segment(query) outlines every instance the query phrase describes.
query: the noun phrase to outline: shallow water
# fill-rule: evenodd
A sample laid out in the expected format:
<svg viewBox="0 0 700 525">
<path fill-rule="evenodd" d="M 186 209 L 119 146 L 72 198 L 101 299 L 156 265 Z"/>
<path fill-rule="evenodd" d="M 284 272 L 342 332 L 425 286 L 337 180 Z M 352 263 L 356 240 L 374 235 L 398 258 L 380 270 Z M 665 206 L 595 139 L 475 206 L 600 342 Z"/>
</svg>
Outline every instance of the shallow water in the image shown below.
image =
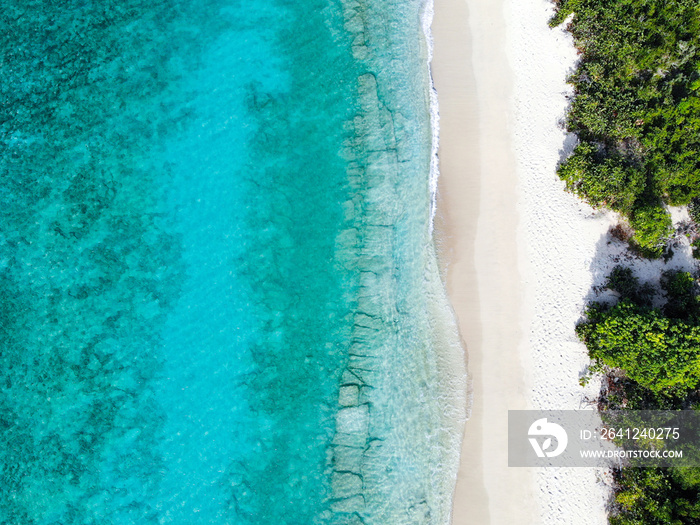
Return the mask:
<svg viewBox="0 0 700 525">
<path fill-rule="evenodd" d="M 448 464 L 456 433 L 446 427 L 436 344 L 445 323 L 434 313 L 444 307 L 430 239 L 430 129 L 427 66 L 419 2 L 238 1 L 230 0 L 131 2 L 76 2 L 60 6 L 44 1 L 3 4 L 3 47 L 0 206 L 0 386 L 0 523 L 91 523 L 443 523 L 447 516 L 453 466 Z"/>
</svg>

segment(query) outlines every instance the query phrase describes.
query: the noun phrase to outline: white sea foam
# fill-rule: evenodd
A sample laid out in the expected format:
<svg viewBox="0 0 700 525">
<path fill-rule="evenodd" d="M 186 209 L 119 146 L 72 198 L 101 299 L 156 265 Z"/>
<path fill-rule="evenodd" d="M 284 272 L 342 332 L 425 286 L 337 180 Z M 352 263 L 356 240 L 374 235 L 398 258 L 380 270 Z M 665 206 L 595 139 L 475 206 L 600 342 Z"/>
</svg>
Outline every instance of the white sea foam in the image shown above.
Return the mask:
<svg viewBox="0 0 700 525">
<path fill-rule="evenodd" d="M 429 183 L 431 203 L 430 210 L 430 232 L 432 235 L 434 224 L 434 217 L 436 212 L 437 192 L 437 187 L 439 176 L 439 162 L 438 158 L 439 136 L 439 123 L 440 119 L 438 98 L 433 79 L 431 68 L 431 64 L 433 56 L 433 39 L 431 27 L 434 15 L 434 0 L 426 0 L 422 9 L 421 22 L 426 44 L 427 54 L 427 63 L 429 83 L 430 111 L 431 139 L 430 176 Z"/>
</svg>

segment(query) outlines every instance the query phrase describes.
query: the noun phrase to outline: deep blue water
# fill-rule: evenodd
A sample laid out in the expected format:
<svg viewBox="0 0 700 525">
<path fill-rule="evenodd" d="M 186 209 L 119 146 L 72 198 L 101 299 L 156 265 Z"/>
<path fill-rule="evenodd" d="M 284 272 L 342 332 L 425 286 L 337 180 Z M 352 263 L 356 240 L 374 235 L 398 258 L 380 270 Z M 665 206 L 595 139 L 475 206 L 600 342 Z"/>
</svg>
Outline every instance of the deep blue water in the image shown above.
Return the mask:
<svg viewBox="0 0 700 525">
<path fill-rule="evenodd" d="M 446 426 L 438 366 L 441 295 L 431 244 L 429 172 L 431 141 L 426 54 L 419 1 L 252 0 L 68 1 L 1 2 L 0 161 L 0 524 L 182 524 L 443 523 L 449 509 L 454 433 Z"/>
</svg>

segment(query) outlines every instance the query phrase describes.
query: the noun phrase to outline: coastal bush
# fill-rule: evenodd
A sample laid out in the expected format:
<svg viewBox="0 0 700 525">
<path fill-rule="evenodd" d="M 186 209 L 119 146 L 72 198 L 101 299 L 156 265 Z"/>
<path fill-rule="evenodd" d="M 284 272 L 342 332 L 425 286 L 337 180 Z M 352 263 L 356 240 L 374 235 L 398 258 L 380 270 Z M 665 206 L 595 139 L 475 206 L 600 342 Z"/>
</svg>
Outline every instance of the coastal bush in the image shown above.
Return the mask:
<svg viewBox="0 0 700 525">
<path fill-rule="evenodd" d="M 609 231 L 610 236 L 618 241 L 623 242 L 628 242 L 632 234 L 632 233 L 627 225 L 620 223 L 619 222 L 616 226 L 612 227 Z"/>
<path fill-rule="evenodd" d="M 587 310 L 587 321 L 577 326 L 577 333 L 584 342 L 597 370 L 607 367 L 623 370 L 627 378 L 651 393 L 652 397 L 660 395 L 682 397 L 700 384 L 700 303 L 696 281 L 689 272 L 667 271 L 662 274 L 660 281 L 660 291 L 666 300 L 663 308 L 652 308 L 651 303 L 657 291 L 648 283 L 640 283 L 630 268 L 616 266 L 607 278 L 605 286 L 620 295 L 620 301 L 612 306 L 601 303 L 592 303 Z"/>
<path fill-rule="evenodd" d="M 694 222 L 700 225 L 700 3 L 696 0 L 555 0 L 556 14 L 549 23 L 555 27 L 571 17 L 569 27 L 581 58 L 569 81 L 575 89 L 566 124 L 567 131 L 576 133 L 581 143 L 557 170 L 569 191 L 595 206 L 609 208 L 625 216 L 634 232 L 630 241 L 643 256 L 661 257 L 672 222 L 664 205 L 687 206 Z M 700 351 L 697 288 L 692 275 L 682 272 L 668 272 L 661 276 L 661 287 L 667 303 L 660 309 L 651 308 L 649 294 L 628 269 L 615 269 L 606 285 L 620 295 L 620 302 L 612 307 L 593 303 L 588 311 L 588 321 L 576 328 L 588 348 L 595 370 L 614 369 L 607 377 L 607 391 L 599 403 L 605 408 L 662 409 L 688 409 L 698 398 Z M 646 469 L 624 468 L 615 472 L 615 504 L 609 520 L 612 525 L 676 525 L 700 523 L 700 469 Z M 694 256 L 700 258 L 700 239 L 691 238 Z"/>
<path fill-rule="evenodd" d="M 700 225 L 700 199 L 696 198 L 691 200 L 687 207 L 689 215 L 693 222 Z"/>
<path fill-rule="evenodd" d="M 642 253 L 651 257 L 657 257 L 662 255 L 666 240 L 672 232 L 672 221 L 670 216 L 662 206 L 641 206 L 632 212 L 631 223 L 634 233 L 631 239 L 632 243 L 637 246 Z"/>
<path fill-rule="evenodd" d="M 691 319 L 699 316 L 700 312 L 700 305 L 697 285 L 695 280 L 689 272 L 675 271 L 666 271 L 662 275 L 660 284 L 665 293 L 667 301 L 663 308 L 663 312 L 667 317 L 681 319 Z"/>
<path fill-rule="evenodd" d="M 633 240 L 645 256 L 659 257 L 670 225 L 670 218 L 662 205 L 687 205 L 700 194 L 700 4 L 693 0 L 662 1 L 658 0 L 559 0 L 551 24 L 556 26 L 574 14 L 568 27 L 582 56 L 577 68 L 569 80 L 574 87 L 574 97 L 566 122 L 566 129 L 577 134 L 581 143 L 558 169 L 559 176 L 567 182 L 567 188 L 597 207 L 604 206 L 628 216 L 636 233 Z"/>
<path fill-rule="evenodd" d="M 588 311 L 588 321 L 577 328 L 594 361 L 593 370 L 604 371 L 606 366 L 624 371 L 611 371 L 606 378 L 606 387 L 598 403 L 602 410 L 677 410 L 698 409 L 698 366 L 700 322 L 697 284 L 690 272 L 666 271 L 661 275 L 659 292 L 647 283 L 641 283 L 630 268 L 619 266 L 613 269 L 606 282 L 606 287 L 618 293 L 621 300 L 613 307 L 593 303 Z M 671 468 L 667 469 L 626 467 L 615 471 L 614 501 L 609 521 L 611 525 L 628 525 L 695 524 L 700 522 L 700 468 Z M 662 308 L 651 308 L 651 298 L 661 292 L 667 301 Z"/>
<path fill-rule="evenodd" d="M 628 377 L 653 392 L 683 392 L 695 388 L 700 382 L 700 325 L 666 317 L 658 310 L 642 307 L 626 299 L 609 309 L 594 303 L 587 311 L 588 322 L 577 326 L 578 334 L 586 344 L 592 359 L 610 367 L 623 369 Z"/>
<path fill-rule="evenodd" d="M 640 305 L 646 306 L 650 306 L 655 292 L 652 286 L 648 283 L 640 284 L 639 279 L 635 276 L 630 268 L 620 266 L 616 266 L 608 277 L 605 286 L 620 295 L 621 299 L 628 299 Z"/>
<path fill-rule="evenodd" d="M 698 490 L 700 478 L 699 469 L 691 468 L 660 469 L 656 468 L 624 468 L 615 471 L 614 476 L 617 489 L 614 501 L 614 509 L 609 521 L 611 525 L 680 525 L 696 523 L 700 520 L 700 498 Z"/>
<path fill-rule="evenodd" d="M 574 150 L 573 154 L 559 169 L 559 175 L 566 183 L 566 188 L 596 207 L 604 206 L 627 215 L 631 214 L 635 201 L 644 190 L 646 183 L 643 173 L 634 167 L 625 165 L 624 161 L 617 157 L 610 157 L 601 161 L 599 149 L 594 144 L 587 142 L 582 142 Z"/>
</svg>

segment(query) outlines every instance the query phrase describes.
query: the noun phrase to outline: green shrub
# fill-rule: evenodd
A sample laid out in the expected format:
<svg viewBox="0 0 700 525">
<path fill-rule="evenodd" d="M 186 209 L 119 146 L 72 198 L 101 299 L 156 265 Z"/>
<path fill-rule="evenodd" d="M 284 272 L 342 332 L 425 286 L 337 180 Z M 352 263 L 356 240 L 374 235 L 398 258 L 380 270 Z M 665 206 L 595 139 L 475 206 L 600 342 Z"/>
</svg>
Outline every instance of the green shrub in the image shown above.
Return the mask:
<svg viewBox="0 0 700 525">
<path fill-rule="evenodd" d="M 663 252 L 667 239 L 672 232 L 672 219 L 666 210 L 660 206 L 647 206 L 649 205 L 635 209 L 631 218 L 631 225 L 634 230 L 634 234 L 631 240 L 634 244 L 638 246 L 645 255 L 652 257 L 659 257 Z"/>
<path fill-rule="evenodd" d="M 688 210 L 690 218 L 696 223 L 700 225 L 700 199 L 696 198 L 691 200 L 691 201 L 688 205 Z"/>
<path fill-rule="evenodd" d="M 665 293 L 667 302 L 664 308 L 664 314 L 669 317 L 674 318 L 686 319 L 698 316 L 700 303 L 698 301 L 697 287 L 694 278 L 689 272 L 675 271 L 667 271 L 662 274 L 661 281 L 661 286 Z"/>
<path fill-rule="evenodd" d="M 627 216 L 637 231 L 633 239 L 645 256 L 659 257 L 671 221 L 660 204 L 687 205 L 700 196 L 700 4 L 694 0 L 616 0 L 559 0 L 552 26 L 560 23 L 572 13 L 576 14 L 569 27 L 582 57 L 577 70 L 570 78 L 576 92 L 566 122 L 567 129 L 577 134 L 581 143 L 557 171 L 567 187 L 594 206 L 605 206 Z"/>
<path fill-rule="evenodd" d="M 674 525 L 697 524 L 700 519 L 700 501 L 698 497 L 698 469 L 683 468 L 669 469 L 645 468 L 625 468 L 615 472 L 615 481 L 617 488 L 615 496 L 615 510 L 609 521 L 611 525 Z"/>
<path fill-rule="evenodd" d="M 569 29 L 582 58 L 570 80 L 575 94 L 566 122 L 567 130 L 576 133 L 581 143 L 558 169 L 558 174 L 566 183 L 567 189 L 596 207 L 606 207 L 625 215 L 634 231 L 630 242 L 645 256 L 660 257 L 673 225 L 663 205 L 688 205 L 691 218 L 700 226 L 700 1 L 690 0 L 555 0 L 556 13 L 549 25 L 558 25 L 574 13 Z M 661 284 L 668 302 L 661 311 L 648 306 L 651 295 L 627 269 L 615 269 L 606 285 L 621 294 L 622 300 L 612 308 L 594 304 L 588 310 L 588 321 L 576 329 L 587 346 L 596 370 L 606 366 L 623 369 L 628 375 L 613 385 L 607 401 L 611 406 L 641 408 L 680 408 L 698 398 L 698 392 L 690 392 L 700 384 L 700 320 L 695 283 L 691 275 L 679 271 L 663 274 Z M 624 469 L 616 473 L 615 509 L 610 518 L 611 525 L 680 525 L 700 523 L 700 469 Z M 700 259 L 700 238 L 693 242 L 693 255 Z"/>
<path fill-rule="evenodd" d="M 639 279 L 635 276 L 630 268 L 620 266 L 616 266 L 606 280 L 606 287 L 620 294 L 621 299 L 628 299 L 640 305 L 650 306 L 653 297 L 655 292 L 652 286 L 648 283 L 640 284 Z"/>
<path fill-rule="evenodd" d="M 683 392 L 695 388 L 700 382 L 700 327 L 695 323 L 666 317 L 658 310 L 641 307 L 628 300 L 624 300 L 608 310 L 594 303 L 588 311 L 589 321 L 577 327 L 578 333 L 587 346 L 591 358 L 610 367 L 623 369 L 630 379 L 653 392 Z"/>
</svg>

